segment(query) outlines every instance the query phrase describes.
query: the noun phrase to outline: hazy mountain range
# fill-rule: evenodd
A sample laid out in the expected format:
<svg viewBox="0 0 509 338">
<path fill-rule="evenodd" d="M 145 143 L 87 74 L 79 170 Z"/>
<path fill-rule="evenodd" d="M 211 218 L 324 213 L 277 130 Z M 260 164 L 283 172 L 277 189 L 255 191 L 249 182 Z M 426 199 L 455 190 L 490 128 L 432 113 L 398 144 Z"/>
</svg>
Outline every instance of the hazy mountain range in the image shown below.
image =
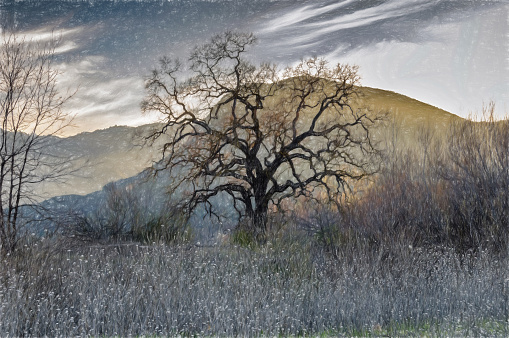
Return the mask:
<svg viewBox="0 0 509 338">
<path fill-rule="evenodd" d="M 146 140 L 151 131 L 161 127 L 161 123 L 136 127 L 116 126 L 92 132 L 86 132 L 66 138 L 52 138 L 48 151 L 68 159 L 71 165 L 70 170 L 74 169 L 76 173 L 65 177 L 65 183 L 58 181 L 47 182 L 36 188 L 38 195 L 46 197 L 40 204 L 45 212 L 39 216 L 34 216 L 31 209 L 27 209 L 28 217 L 44 219 L 50 214 L 54 219 L 67 218 L 71 215 L 87 215 L 92 218 L 107 210 L 108 189 L 105 185 L 112 184 L 124 195 L 133 197 L 145 218 L 168 209 L 166 202 L 169 197 L 178 200 L 178 196 L 167 196 L 167 188 L 171 182 L 167 174 L 163 172 L 154 176 L 152 171 L 146 170 L 162 158 L 161 148 L 165 140 L 164 136 L 153 143 Z M 435 107 L 396 93 L 368 87 L 361 87 L 359 99 L 352 103 L 354 107 L 366 107 L 374 113 L 388 113 L 373 134 L 380 150 L 395 147 L 401 150 L 418 145 L 423 131 L 429 131 L 435 135 L 446 134 L 452 124 L 462 120 L 462 118 Z M 227 229 L 235 225 L 233 214 L 230 222 L 226 219 L 219 222 L 215 219 L 203 218 L 203 210 L 198 209 L 191 220 L 195 230 L 195 235 L 203 242 L 214 241 L 217 229 Z M 223 212 L 232 212 L 230 202 L 226 201 L 216 201 Z M 36 223 L 38 231 L 43 227 L 53 228 L 54 222 Z"/>
<path fill-rule="evenodd" d="M 52 141 L 50 152 L 61 154 L 68 159 L 78 174 L 69 175 L 64 184 L 60 182 L 46 182 L 40 189 L 47 198 L 72 194 L 73 198 L 59 197 L 49 202 L 58 208 L 69 207 L 83 208 L 101 204 L 104 197 L 104 191 L 100 192 L 104 185 L 115 181 L 123 189 L 130 185 L 140 184 L 139 190 L 145 189 L 147 194 L 157 194 L 152 189 L 164 194 L 164 188 L 168 183 L 164 174 L 155 181 L 146 182 L 147 173 L 142 172 L 161 159 L 161 148 L 165 139 L 160 137 L 154 144 L 146 141 L 145 137 L 161 124 L 153 124 L 137 127 L 117 126 L 60 139 L 56 138 Z M 461 118 L 438 108 L 393 92 L 366 87 L 362 87 L 360 99 L 354 105 L 370 108 L 373 112 L 389 113 L 376 132 L 377 141 L 382 150 L 395 141 L 400 149 L 417 144 L 421 130 L 426 129 L 443 135 L 450 127 L 451 123 L 461 120 Z M 392 139 L 396 133 L 397 140 Z"/>
<path fill-rule="evenodd" d="M 137 127 L 117 126 L 91 132 L 85 132 L 66 138 L 53 138 L 47 151 L 60 157 L 67 158 L 72 167 L 68 170 L 73 173 L 66 176 L 62 182 L 46 182 L 39 188 L 39 194 L 48 198 L 61 195 L 73 194 L 84 195 L 99 190 L 108 183 L 136 175 L 160 159 L 161 155 L 161 147 L 164 137 L 159 139 L 155 142 L 146 139 L 150 132 L 157 128 L 158 124 L 150 124 Z"/>
</svg>

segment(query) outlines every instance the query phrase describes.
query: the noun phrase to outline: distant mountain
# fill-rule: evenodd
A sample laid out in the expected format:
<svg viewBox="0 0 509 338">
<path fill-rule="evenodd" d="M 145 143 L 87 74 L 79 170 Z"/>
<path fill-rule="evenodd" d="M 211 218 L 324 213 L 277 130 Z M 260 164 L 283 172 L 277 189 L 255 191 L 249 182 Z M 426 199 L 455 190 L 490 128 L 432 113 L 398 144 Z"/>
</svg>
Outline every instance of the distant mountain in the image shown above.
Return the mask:
<svg viewBox="0 0 509 338">
<path fill-rule="evenodd" d="M 165 171 L 154 177 L 146 169 L 160 159 L 164 137 L 159 139 L 153 144 L 145 142 L 146 136 L 162 125 L 153 124 L 136 127 L 118 126 L 65 138 L 52 140 L 52 151 L 68 157 L 79 174 L 68 177 L 66 184 L 48 183 L 43 187 L 50 198 L 39 204 L 53 216 L 66 218 L 69 214 L 86 215 L 93 218 L 108 212 L 108 189 L 105 185 L 112 182 L 124 198 L 134 198 L 141 217 L 146 220 L 168 211 L 167 187 L 170 179 Z M 373 113 L 381 112 L 386 114 L 384 121 L 375 131 L 373 135 L 381 148 L 394 146 L 398 149 L 410 148 L 419 144 L 422 132 L 429 132 L 435 135 L 446 135 L 452 124 L 464 119 L 435 107 L 396 93 L 375 88 L 361 87 L 359 96 L 353 103 L 353 108 L 366 107 Z M 219 209 L 232 214 L 232 219 L 219 221 L 205 216 L 204 210 L 199 208 L 191 220 L 196 238 L 203 243 L 213 243 L 218 230 L 232 228 L 235 224 L 235 217 L 229 201 L 217 201 Z M 40 232 L 42 228 L 53 228 L 54 222 L 43 221 L 36 226 L 35 232 Z M 45 213 L 37 216 L 27 209 L 27 217 L 45 219 Z M 178 200 L 180 192 L 171 197 Z"/>
<path fill-rule="evenodd" d="M 458 116 L 436 107 L 394 92 L 380 89 L 365 87 L 361 87 L 358 105 L 362 105 L 374 110 L 389 112 L 389 118 L 407 128 L 416 128 L 423 125 L 439 128 L 447 128 L 451 122 L 464 120 Z"/>
<path fill-rule="evenodd" d="M 115 126 L 106 129 L 83 133 L 67 138 L 54 138 L 51 143 L 51 152 L 69 159 L 77 173 L 68 177 L 64 184 L 57 182 L 46 182 L 40 189 L 41 194 L 48 198 L 63 195 L 86 195 L 99 190 L 108 183 L 132 177 L 143 171 L 161 158 L 161 148 L 164 142 L 164 137 L 159 138 L 153 145 L 145 139 L 150 132 L 162 126 L 157 124 L 151 124 L 138 127 Z M 366 106 L 374 112 L 388 112 L 384 125 L 377 132 L 382 147 L 394 134 L 395 127 L 399 138 L 395 141 L 402 144 L 415 143 L 420 130 L 424 128 L 443 134 L 449 127 L 452 122 L 462 120 L 462 118 L 435 107 L 396 93 L 379 89 L 364 87 L 360 91 L 360 95 L 354 105 L 358 107 Z"/>
<path fill-rule="evenodd" d="M 46 182 L 39 187 L 38 194 L 48 198 L 56 196 L 73 194 L 80 195 L 85 195 L 99 190 L 108 183 L 134 176 L 153 164 L 161 155 L 161 146 L 165 137 L 160 138 L 153 143 L 146 139 L 150 132 L 158 128 L 157 123 L 138 127 L 117 126 L 91 132 L 87 132 L 65 138 L 53 138 L 50 143 L 48 152 L 64 158 L 68 158 L 75 173 L 66 177 L 65 182 Z"/>
<path fill-rule="evenodd" d="M 68 157 L 79 174 L 68 177 L 66 184 L 48 183 L 43 187 L 50 198 L 41 204 L 46 208 L 54 211 L 90 214 L 96 213 L 107 204 L 107 189 L 103 188 L 106 184 L 113 182 L 119 190 L 136 197 L 140 204 L 144 213 L 156 213 L 166 207 L 166 188 L 169 178 L 165 173 L 154 177 L 144 170 L 160 159 L 164 137 L 159 139 L 153 144 L 145 143 L 145 136 L 162 125 L 151 124 L 138 127 L 113 127 L 88 133 L 84 133 L 71 137 L 53 140 L 51 151 Z M 393 92 L 372 88 L 362 87 L 358 98 L 353 103 L 354 109 L 358 107 L 366 107 L 373 113 L 387 113 L 384 121 L 373 133 L 381 148 L 394 145 L 399 149 L 411 147 L 420 142 L 419 137 L 426 131 L 443 136 L 454 122 L 462 121 L 462 118 L 427 104 Z M 200 224 L 204 222 L 201 217 L 195 216 L 193 223 Z M 221 207 L 226 210 L 230 207 L 225 203 Z M 211 220 L 205 222 L 211 227 Z"/>
</svg>

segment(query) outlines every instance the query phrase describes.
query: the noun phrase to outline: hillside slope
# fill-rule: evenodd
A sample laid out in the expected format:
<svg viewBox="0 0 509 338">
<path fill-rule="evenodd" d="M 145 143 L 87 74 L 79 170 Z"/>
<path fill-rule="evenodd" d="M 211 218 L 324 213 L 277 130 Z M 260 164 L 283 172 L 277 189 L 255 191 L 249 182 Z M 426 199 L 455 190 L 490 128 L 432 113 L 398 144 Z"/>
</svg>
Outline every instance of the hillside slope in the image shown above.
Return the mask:
<svg viewBox="0 0 509 338">
<path fill-rule="evenodd" d="M 46 182 L 38 188 L 39 195 L 48 198 L 55 196 L 72 194 L 85 195 L 101 189 L 107 183 L 134 176 L 150 166 L 160 158 L 163 138 L 152 144 L 145 140 L 145 136 L 149 135 L 150 131 L 157 127 L 156 123 L 138 127 L 116 126 L 92 132 L 87 132 L 66 138 L 56 138 L 51 144 L 49 151 L 69 160 L 72 168 L 75 173 L 66 177 L 64 182 Z"/>
<path fill-rule="evenodd" d="M 450 122 L 462 120 L 462 118 L 458 116 L 441 109 L 411 98 L 394 92 L 375 88 L 362 87 L 360 91 L 360 97 L 361 103 L 369 108 L 372 108 L 390 112 L 392 118 L 408 128 L 414 128 L 421 125 L 435 126 L 439 128 L 447 128 Z"/>
<path fill-rule="evenodd" d="M 355 107 L 366 107 L 376 114 L 386 114 L 384 121 L 375 134 L 377 139 L 380 143 L 379 146 L 383 149 L 395 143 L 397 149 L 402 149 L 414 146 L 421 142 L 420 138 L 426 133 L 436 136 L 444 136 L 451 129 L 451 125 L 464 120 L 460 117 L 441 109 L 422 102 L 397 93 L 380 89 L 365 87 L 360 88 L 360 95 L 354 104 Z"/>
<path fill-rule="evenodd" d="M 55 182 L 47 182 L 40 187 L 41 194 L 47 198 L 55 196 L 72 194 L 85 195 L 101 189 L 105 184 L 134 176 L 142 171 L 160 158 L 163 138 L 158 139 L 152 146 L 144 141 L 144 136 L 159 125 L 152 124 L 138 127 L 117 126 L 91 132 L 82 133 L 68 138 L 56 139 L 52 146 L 52 151 L 68 158 L 72 161 L 73 168 L 77 169 L 77 174 L 68 177 L 65 183 Z M 367 107 L 373 112 L 388 112 L 384 122 L 374 134 L 382 149 L 392 142 L 397 143 L 399 147 L 415 144 L 419 135 L 423 129 L 430 130 L 435 133 L 444 134 L 452 123 L 463 119 L 457 116 L 435 107 L 396 93 L 375 88 L 361 87 L 359 97 L 354 103 L 354 107 Z"/>
</svg>

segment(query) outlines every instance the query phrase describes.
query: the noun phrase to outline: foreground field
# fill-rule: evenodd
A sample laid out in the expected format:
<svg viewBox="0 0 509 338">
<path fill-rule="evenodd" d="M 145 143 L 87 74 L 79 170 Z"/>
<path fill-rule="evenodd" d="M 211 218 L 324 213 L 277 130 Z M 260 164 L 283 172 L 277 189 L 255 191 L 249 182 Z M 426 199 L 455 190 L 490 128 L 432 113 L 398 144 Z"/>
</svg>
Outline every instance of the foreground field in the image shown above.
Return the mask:
<svg viewBox="0 0 509 338">
<path fill-rule="evenodd" d="M 0 267 L 0 336 L 50 336 L 213 335 L 225 336 L 306 335 L 508 335 L 508 260 L 495 260 L 485 253 L 459 256 L 448 250 L 424 250 L 406 247 L 369 249 L 354 245 L 337 252 L 334 258 L 309 244 L 295 239 L 249 249 L 229 244 L 217 247 L 117 245 L 51 252 L 39 246 L 17 257 L 7 257 Z"/>
</svg>

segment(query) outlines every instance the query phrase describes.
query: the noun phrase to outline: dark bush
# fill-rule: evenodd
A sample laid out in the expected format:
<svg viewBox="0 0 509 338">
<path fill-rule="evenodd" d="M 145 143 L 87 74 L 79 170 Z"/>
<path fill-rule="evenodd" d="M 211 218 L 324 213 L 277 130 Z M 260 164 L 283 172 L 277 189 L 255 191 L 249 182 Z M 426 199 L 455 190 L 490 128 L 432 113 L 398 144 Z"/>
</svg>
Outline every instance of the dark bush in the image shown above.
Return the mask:
<svg viewBox="0 0 509 338">
<path fill-rule="evenodd" d="M 367 243 L 371 246 L 427 248 L 447 247 L 452 248 L 462 254 L 487 249 L 494 253 L 505 254 L 507 250 L 509 229 L 509 121 L 496 121 L 492 118 L 493 106 L 489 106 L 486 110 L 488 117 L 479 122 L 465 120 L 452 125 L 447 135 L 438 135 L 431 130 L 422 131 L 417 143 L 405 148 L 386 147 L 392 151 L 385 153 L 384 167 L 369 187 L 349 197 L 338 212 L 323 208 L 307 212 L 302 224 L 328 252 L 337 252 L 339 246 L 344 246 L 348 242 Z"/>
</svg>

